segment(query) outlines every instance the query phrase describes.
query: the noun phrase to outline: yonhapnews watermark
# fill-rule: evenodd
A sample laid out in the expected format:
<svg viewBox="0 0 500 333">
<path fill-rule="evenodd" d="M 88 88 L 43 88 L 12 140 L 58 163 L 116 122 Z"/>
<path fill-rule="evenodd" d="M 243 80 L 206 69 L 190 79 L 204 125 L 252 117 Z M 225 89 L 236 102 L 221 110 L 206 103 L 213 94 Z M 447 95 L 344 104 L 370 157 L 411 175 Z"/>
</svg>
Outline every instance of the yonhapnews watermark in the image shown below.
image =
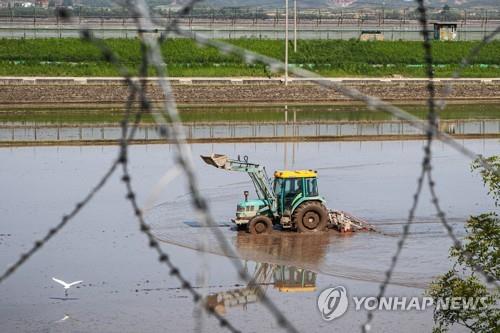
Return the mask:
<svg viewBox="0 0 500 333">
<path fill-rule="evenodd" d="M 365 296 L 361 297 L 355 296 L 349 298 L 345 287 L 341 286 L 337 286 L 324 289 L 318 296 L 317 305 L 322 317 L 326 321 L 330 321 L 343 315 L 347 310 L 351 299 L 354 305 L 354 311 L 366 310 L 371 311 L 423 311 L 431 307 L 435 307 L 439 310 L 445 310 L 449 309 L 454 310 L 466 309 L 479 310 L 487 308 L 487 297 L 480 297 L 476 298 L 470 297 L 457 297 L 437 298 L 422 296 L 415 296 L 411 297 L 403 296 L 384 296 L 379 299 L 373 296 Z"/>
</svg>

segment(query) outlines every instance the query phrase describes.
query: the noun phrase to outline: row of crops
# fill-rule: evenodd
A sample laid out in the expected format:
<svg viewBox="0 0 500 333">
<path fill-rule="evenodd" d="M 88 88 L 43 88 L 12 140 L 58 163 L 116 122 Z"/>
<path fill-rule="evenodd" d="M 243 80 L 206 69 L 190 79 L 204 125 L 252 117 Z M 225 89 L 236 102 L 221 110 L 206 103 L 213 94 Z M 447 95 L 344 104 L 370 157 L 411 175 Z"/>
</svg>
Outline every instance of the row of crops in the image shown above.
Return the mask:
<svg viewBox="0 0 500 333">
<path fill-rule="evenodd" d="M 423 69 L 418 67 L 424 63 L 422 46 L 421 42 L 403 41 L 367 42 L 331 40 L 306 40 L 298 42 L 298 53 L 290 52 L 289 63 L 323 73 L 355 75 L 371 75 L 397 73 L 424 73 Z M 116 75 L 115 70 L 105 63 L 99 50 L 91 44 L 77 39 L 42 39 L 26 40 L 0 39 L 0 75 L 23 75 L 30 74 L 47 75 L 53 69 L 56 75 L 109 75 Z M 236 55 L 222 54 L 212 47 L 199 47 L 194 41 L 185 39 L 175 39 L 166 41 L 162 46 L 162 51 L 167 63 L 180 76 L 194 74 L 203 75 L 202 67 L 207 75 L 223 76 L 246 75 L 256 75 L 265 70 L 265 66 L 259 65 L 248 66 Z M 479 42 L 457 41 L 455 42 L 433 42 L 433 61 L 441 72 L 452 72 Z M 486 72 L 499 72 L 500 58 L 500 41 L 493 41 L 483 47 L 480 53 L 470 61 L 471 66 L 465 71 L 477 72 L 483 76 Z M 126 39 L 110 39 L 105 42 L 117 53 L 123 62 L 132 68 L 140 63 L 141 57 L 139 40 Z M 276 58 L 283 58 L 285 43 L 274 40 L 257 40 L 241 39 L 228 41 L 234 44 L 262 54 Z"/>
</svg>

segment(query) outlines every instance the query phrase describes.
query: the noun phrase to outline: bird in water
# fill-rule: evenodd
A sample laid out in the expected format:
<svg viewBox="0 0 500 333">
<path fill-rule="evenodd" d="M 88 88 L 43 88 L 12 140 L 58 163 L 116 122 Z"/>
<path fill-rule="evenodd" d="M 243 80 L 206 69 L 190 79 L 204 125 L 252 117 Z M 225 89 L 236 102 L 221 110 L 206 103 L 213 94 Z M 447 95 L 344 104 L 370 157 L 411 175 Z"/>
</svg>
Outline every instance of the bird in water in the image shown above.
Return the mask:
<svg viewBox="0 0 500 333">
<path fill-rule="evenodd" d="M 68 290 L 73 286 L 81 283 L 84 281 L 76 281 L 69 283 L 66 282 L 61 280 L 54 277 L 53 276 L 52 280 L 60 284 L 64 287 L 65 291 L 65 295 L 67 298 L 68 294 Z"/>
</svg>

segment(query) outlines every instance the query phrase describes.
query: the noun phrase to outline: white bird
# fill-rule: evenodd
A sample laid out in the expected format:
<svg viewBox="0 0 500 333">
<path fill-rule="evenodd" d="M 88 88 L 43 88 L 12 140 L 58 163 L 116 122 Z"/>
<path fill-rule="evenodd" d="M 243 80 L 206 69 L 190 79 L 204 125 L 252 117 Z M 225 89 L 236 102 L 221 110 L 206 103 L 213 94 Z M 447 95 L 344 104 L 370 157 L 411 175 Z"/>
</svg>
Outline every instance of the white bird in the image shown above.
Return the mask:
<svg viewBox="0 0 500 333">
<path fill-rule="evenodd" d="M 57 321 L 55 322 L 58 323 L 63 322 L 67 320 L 68 319 L 70 319 L 70 316 L 67 314 L 65 314 L 64 317 Z"/>
<path fill-rule="evenodd" d="M 66 283 L 66 282 L 61 280 L 54 277 L 53 276 L 52 280 L 60 284 L 64 287 L 65 291 L 65 294 L 67 297 L 68 289 L 71 287 L 78 284 L 82 283 L 84 281 L 75 281 L 70 283 Z"/>
</svg>

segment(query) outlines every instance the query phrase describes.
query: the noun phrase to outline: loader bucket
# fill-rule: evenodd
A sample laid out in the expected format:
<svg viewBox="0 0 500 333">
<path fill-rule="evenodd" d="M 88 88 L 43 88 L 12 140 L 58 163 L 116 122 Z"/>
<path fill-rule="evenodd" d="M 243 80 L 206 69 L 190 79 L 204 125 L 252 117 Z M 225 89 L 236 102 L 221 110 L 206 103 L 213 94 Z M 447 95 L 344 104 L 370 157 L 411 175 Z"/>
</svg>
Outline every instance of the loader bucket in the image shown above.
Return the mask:
<svg viewBox="0 0 500 333">
<path fill-rule="evenodd" d="M 204 162 L 217 168 L 220 168 L 225 169 L 226 161 L 227 163 L 228 158 L 226 155 L 218 154 L 214 154 L 206 156 L 201 155 L 200 157 L 202 158 Z"/>
</svg>

